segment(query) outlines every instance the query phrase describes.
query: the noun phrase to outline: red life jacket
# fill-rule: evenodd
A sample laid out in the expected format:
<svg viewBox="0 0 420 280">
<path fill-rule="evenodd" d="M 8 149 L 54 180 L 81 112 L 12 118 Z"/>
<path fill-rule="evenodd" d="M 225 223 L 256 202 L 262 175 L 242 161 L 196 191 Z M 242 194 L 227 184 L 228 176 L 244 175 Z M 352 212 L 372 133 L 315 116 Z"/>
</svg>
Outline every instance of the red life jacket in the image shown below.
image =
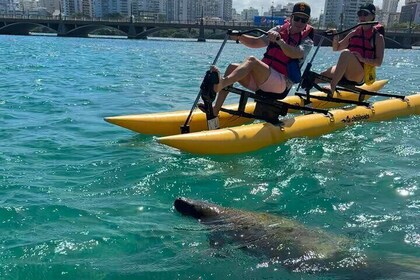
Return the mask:
<svg viewBox="0 0 420 280">
<path fill-rule="evenodd" d="M 348 49 L 353 52 L 358 52 L 363 58 L 372 59 L 376 58 L 376 44 L 375 40 L 377 32 L 383 35 L 384 31 L 383 25 L 378 24 L 367 30 L 364 30 L 362 26 L 357 27 L 355 30 L 355 35 L 349 40 L 349 44 Z"/>
<path fill-rule="evenodd" d="M 280 46 L 276 43 L 270 42 L 264 55 L 262 61 L 283 75 L 288 76 L 287 65 L 291 58 L 284 54 L 284 53 Z M 304 30 L 300 33 L 290 34 L 290 30 L 291 26 L 287 20 L 283 25 L 278 28 L 280 36 L 288 45 L 294 46 L 298 46 L 301 42 L 301 41 L 307 37 L 313 38 L 314 31 L 313 27 L 307 24 Z"/>
</svg>

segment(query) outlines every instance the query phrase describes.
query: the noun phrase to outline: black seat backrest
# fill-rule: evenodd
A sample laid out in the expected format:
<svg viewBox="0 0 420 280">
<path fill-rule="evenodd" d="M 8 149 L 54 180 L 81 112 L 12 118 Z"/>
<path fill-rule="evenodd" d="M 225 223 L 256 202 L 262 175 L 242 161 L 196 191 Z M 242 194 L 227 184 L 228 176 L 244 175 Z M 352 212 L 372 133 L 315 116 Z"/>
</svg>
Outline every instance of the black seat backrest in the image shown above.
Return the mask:
<svg viewBox="0 0 420 280">
<path fill-rule="evenodd" d="M 259 89 L 255 93 L 260 96 L 264 98 L 271 99 L 283 99 L 288 95 L 289 91 L 289 89 L 288 89 L 284 92 L 280 94 L 279 93 L 267 92 L 264 91 Z"/>
</svg>

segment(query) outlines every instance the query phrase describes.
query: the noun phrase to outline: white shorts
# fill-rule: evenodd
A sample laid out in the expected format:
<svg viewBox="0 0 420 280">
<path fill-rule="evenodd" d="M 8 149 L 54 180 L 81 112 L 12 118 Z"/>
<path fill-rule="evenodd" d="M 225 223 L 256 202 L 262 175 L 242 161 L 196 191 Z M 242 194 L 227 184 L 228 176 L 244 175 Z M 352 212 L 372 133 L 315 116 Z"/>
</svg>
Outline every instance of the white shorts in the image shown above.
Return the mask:
<svg viewBox="0 0 420 280">
<path fill-rule="evenodd" d="M 285 92 L 285 91 L 287 87 L 287 80 L 285 76 L 277 71 L 270 67 L 270 75 L 266 81 L 258 87 L 257 86 L 255 81 L 253 77 L 251 75 L 250 81 L 247 87 L 248 88 L 253 91 L 255 91 L 259 89 L 265 91 L 265 92 L 280 93 L 278 94 Z"/>
</svg>

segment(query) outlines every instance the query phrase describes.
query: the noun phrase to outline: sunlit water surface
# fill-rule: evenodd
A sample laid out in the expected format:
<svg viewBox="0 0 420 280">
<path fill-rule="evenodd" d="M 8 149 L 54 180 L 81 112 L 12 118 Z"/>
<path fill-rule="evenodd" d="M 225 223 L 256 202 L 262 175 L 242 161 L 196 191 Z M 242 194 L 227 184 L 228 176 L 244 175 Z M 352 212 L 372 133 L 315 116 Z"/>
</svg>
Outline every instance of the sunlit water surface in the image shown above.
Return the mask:
<svg viewBox="0 0 420 280">
<path fill-rule="evenodd" d="M 303 224 L 354 240 L 363 253 L 377 255 L 376 261 L 419 264 L 420 254 L 420 117 L 414 116 L 385 122 L 360 124 L 314 139 L 296 139 L 249 154 L 226 156 L 197 156 L 180 152 L 157 143 L 154 137 L 137 134 L 102 121 L 105 116 L 189 109 L 197 94 L 201 80 L 221 45 L 220 40 L 203 43 L 183 41 L 127 40 L 0 36 L 0 64 L 3 70 L 0 76 L 0 279 L 7 279 L 219 279 L 229 278 L 262 279 L 341 279 L 345 275 L 292 273 L 263 255 L 251 255 L 233 245 L 220 249 L 211 248 L 208 239 L 209 232 L 194 220 L 179 215 L 172 207 L 175 198 L 181 196 L 210 201 L 224 206 L 287 217 Z M 420 50 L 386 50 L 384 65 L 378 69 L 378 78 L 390 80 L 383 92 L 405 95 L 419 92 L 420 72 Z M 241 61 L 251 53 L 261 58 L 262 50 L 251 50 L 233 43 L 227 43 L 217 64 L 223 69 L 231 61 Z M 331 65 L 338 57 L 330 48 L 321 48 L 313 68 L 318 71 Z"/>
</svg>

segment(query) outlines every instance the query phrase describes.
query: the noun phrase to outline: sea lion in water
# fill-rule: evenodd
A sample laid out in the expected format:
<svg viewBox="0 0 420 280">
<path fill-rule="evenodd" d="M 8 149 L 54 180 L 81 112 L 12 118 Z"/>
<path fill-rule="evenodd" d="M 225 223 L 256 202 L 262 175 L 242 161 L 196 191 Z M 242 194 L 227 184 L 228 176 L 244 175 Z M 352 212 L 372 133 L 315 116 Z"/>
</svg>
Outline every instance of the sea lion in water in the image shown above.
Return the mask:
<svg viewBox="0 0 420 280">
<path fill-rule="evenodd" d="M 322 229 L 309 228 L 293 220 L 284 217 L 261 213 L 256 213 L 223 207 L 207 202 L 178 197 L 174 202 L 175 209 L 182 214 L 198 219 L 201 223 L 209 227 L 211 235 L 211 243 L 217 245 L 225 243 L 239 244 L 239 248 L 254 254 L 266 256 L 274 263 L 279 263 L 292 271 L 312 273 L 319 272 L 335 272 L 347 274 L 349 278 L 364 279 L 395 277 L 396 272 L 404 270 L 399 266 L 384 264 L 378 265 L 379 261 L 368 262 L 366 256 L 361 249 L 357 248 L 351 239 L 328 233 Z"/>
</svg>

